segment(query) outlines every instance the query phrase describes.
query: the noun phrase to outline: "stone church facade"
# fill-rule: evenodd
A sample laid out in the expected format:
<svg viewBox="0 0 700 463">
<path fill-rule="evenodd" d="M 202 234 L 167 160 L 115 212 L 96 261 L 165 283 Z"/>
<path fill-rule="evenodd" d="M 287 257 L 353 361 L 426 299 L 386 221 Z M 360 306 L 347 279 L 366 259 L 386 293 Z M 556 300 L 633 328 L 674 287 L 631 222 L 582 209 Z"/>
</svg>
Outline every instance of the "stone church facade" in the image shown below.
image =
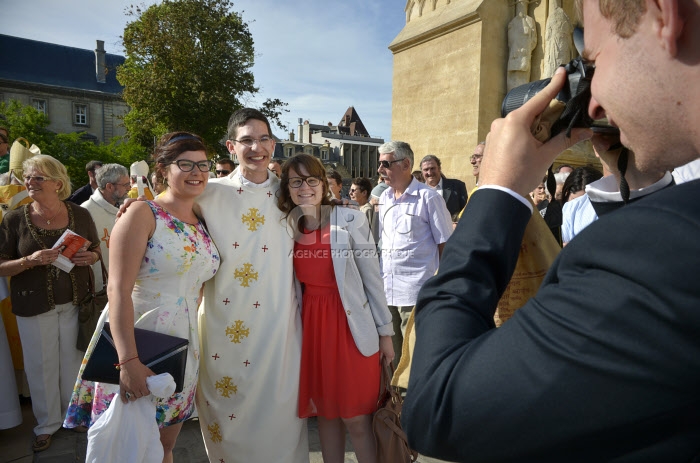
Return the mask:
<svg viewBox="0 0 700 463">
<path fill-rule="evenodd" d="M 518 72 L 522 75 L 529 64 L 529 82 L 549 77 L 551 62 L 565 56 L 567 45 L 572 58 L 577 55 L 570 37 L 577 20 L 574 14 L 574 0 L 535 0 L 531 1 L 495 0 L 407 0 L 405 7 L 406 24 L 389 46 L 394 58 L 392 109 L 392 139 L 409 141 L 418 160 L 428 153 L 440 156 L 443 171 L 449 176 L 460 178 L 470 187 L 476 183 L 468 160 L 478 142 L 484 140 L 494 119 L 500 117 L 501 105 L 508 89 L 509 73 L 513 62 L 521 63 Z M 597 163 L 590 146 L 577 146 L 559 156 L 555 164 L 567 163 L 576 166 Z M 522 53 L 517 60 L 512 59 L 516 53 Z"/>
</svg>

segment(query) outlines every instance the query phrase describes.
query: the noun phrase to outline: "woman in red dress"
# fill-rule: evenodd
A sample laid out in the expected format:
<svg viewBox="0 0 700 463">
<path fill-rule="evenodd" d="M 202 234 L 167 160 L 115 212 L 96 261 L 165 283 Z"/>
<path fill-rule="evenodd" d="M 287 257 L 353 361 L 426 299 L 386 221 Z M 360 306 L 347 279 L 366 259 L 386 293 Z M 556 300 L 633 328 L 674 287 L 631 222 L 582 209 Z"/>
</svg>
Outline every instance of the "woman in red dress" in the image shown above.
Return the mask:
<svg viewBox="0 0 700 463">
<path fill-rule="evenodd" d="M 387 307 L 374 241 L 364 214 L 354 209 L 331 206 L 328 194 L 329 189 L 324 167 L 316 157 L 302 154 L 289 159 L 283 166 L 278 201 L 279 208 L 285 213 L 295 239 L 294 266 L 298 289 L 302 302 L 303 333 L 299 401 L 299 417 L 317 416 L 323 458 L 325 463 L 344 462 L 345 432 L 347 428 L 359 463 L 376 462 L 374 437 L 372 431 L 372 415 L 376 410 L 380 378 L 380 362 L 390 363 L 394 357 L 391 337 L 393 332 L 391 315 Z"/>
</svg>

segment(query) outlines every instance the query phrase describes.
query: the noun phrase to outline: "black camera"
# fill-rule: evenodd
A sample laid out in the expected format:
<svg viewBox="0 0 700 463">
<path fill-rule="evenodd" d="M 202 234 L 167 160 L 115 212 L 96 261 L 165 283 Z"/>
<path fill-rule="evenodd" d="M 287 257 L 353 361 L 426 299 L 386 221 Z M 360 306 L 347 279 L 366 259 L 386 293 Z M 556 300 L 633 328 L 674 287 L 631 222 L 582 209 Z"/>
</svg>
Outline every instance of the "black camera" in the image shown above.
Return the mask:
<svg viewBox="0 0 700 463">
<path fill-rule="evenodd" d="M 565 129 L 568 137 L 572 128 L 591 128 L 596 132 L 614 134 L 619 133 L 617 128 L 607 125 L 606 121 L 595 121 L 588 116 L 588 108 L 591 96 L 590 88 L 595 66 L 582 58 L 577 57 L 564 66 L 567 74 L 567 82 L 555 98 L 561 105 L 550 105 L 543 115 L 551 120 L 550 137 L 553 137 Z M 523 105 L 550 83 L 550 78 L 523 85 L 515 88 L 508 92 L 503 101 L 501 113 L 502 117 Z"/>
</svg>

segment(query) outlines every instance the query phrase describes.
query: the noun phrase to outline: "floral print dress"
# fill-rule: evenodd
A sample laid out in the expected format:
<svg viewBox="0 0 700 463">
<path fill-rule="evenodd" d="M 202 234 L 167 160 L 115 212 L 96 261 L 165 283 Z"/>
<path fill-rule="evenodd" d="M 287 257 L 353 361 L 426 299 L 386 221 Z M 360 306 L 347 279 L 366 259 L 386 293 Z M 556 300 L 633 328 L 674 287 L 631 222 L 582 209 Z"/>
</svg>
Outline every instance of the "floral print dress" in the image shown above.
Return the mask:
<svg viewBox="0 0 700 463">
<path fill-rule="evenodd" d="M 156 419 L 160 428 L 186 420 L 193 412 L 199 365 L 199 340 L 197 324 L 197 301 L 202 284 L 214 276 L 219 267 L 220 260 L 218 251 L 202 223 L 190 224 L 180 221 L 154 202 L 148 201 L 156 220 L 155 232 L 148 242 L 132 295 L 136 327 L 189 339 L 187 363 L 183 391 L 165 399 L 152 398 L 156 405 Z M 93 350 L 105 321 L 108 321 L 109 304 L 103 314 L 83 360 L 65 420 L 64 427 L 90 426 L 103 413 L 107 410 L 119 387 L 115 385 L 81 380 L 82 372 Z"/>
</svg>

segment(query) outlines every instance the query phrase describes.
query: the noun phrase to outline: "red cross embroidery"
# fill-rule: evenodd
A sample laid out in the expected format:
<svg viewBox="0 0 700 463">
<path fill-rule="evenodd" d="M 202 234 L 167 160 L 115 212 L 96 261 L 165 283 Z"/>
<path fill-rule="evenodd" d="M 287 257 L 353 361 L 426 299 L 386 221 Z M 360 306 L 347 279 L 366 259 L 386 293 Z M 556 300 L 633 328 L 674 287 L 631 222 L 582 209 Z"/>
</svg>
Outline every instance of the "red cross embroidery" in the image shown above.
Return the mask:
<svg viewBox="0 0 700 463">
<path fill-rule="evenodd" d="M 232 419 L 236 418 L 234 414 L 232 414 L 229 416 L 230 420 L 234 420 Z"/>
<path fill-rule="evenodd" d="M 237 190 L 240 195 L 244 190 L 241 190 L 243 189 L 239 187 L 239 189 Z"/>
<path fill-rule="evenodd" d="M 226 299 L 222 301 L 226 305 L 231 302 L 227 297 Z"/>
<path fill-rule="evenodd" d="M 257 308 L 261 305 L 261 303 L 260 305 L 258 301 L 255 302 L 257 303 L 252 304 Z"/>
<path fill-rule="evenodd" d="M 214 358 L 216 360 L 221 357 L 217 355 L 219 354 L 217 353 L 211 357 Z"/>
<path fill-rule="evenodd" d="M 237 249 L 237 247 L 240 245 L 236 242 L 234 242 L 233 246 Z"/>
<path fill-rule="evenodd" d="M 268 251 L 269 247 L 268 249 L 266 245 L 265 245 L 261 248 L 265 253 L 267 249 Z"/>
<path fill-rule="evenodd" d="M 250 363 L 247 359 L 244 363 L 246 367 L 250 364 Z"/>
</svg>

